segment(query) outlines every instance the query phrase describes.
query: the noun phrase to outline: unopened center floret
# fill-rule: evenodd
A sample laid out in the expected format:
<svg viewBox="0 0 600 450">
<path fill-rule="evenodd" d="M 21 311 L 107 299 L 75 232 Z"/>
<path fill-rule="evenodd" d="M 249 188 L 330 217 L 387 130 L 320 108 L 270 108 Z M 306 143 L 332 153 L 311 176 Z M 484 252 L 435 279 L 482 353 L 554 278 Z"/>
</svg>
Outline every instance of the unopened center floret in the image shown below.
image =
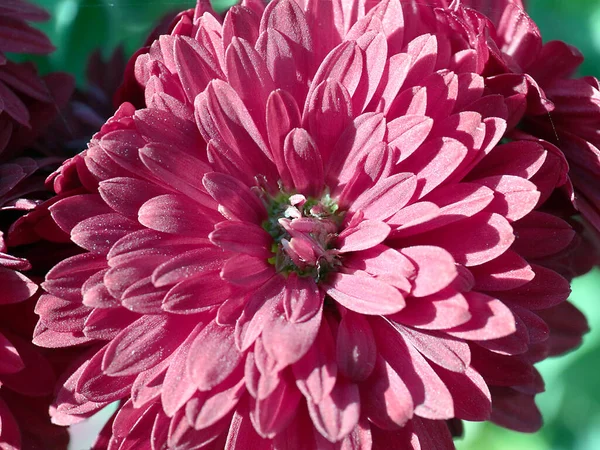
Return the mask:
<svg viewBox="0 0 600 450">
<path fill-rule="evenodd" d="M 338 211 L 338 204 L 326 193 L 320 198 L 307 198 L 300 194 L 289 194 L 281 192 L 276 196 L 270 198 L 267 205 L 269 218 L 263 223 L 263 227 L 273 238 L 272 250 L 275 255 L 269 259 L 279 273 L 287 274 L 293 271 L 302 276 L 310 276 L 317 282 L 323 279 L 327 273 L 341 265 L 338 252 L 333 246 L 337 237 L 339 227 L 344 215 Z"/>
</svg>

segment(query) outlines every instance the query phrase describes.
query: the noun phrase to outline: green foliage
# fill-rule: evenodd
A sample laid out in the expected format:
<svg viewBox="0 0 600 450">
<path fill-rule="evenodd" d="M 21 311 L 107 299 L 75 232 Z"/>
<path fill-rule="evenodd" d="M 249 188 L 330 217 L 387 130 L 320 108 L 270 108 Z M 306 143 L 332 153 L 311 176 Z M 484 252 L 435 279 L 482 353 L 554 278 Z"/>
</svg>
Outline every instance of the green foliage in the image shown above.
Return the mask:
<svg viewBox="0 0 600 450">
<path fill-rule="evenodd" d="M 528 0 L 527 4 L 529 13 L 539 25 L 544 41 L 555 40 L 562 40 L 577 47 L 587 58 L 580 68 L 580 75 L 593 75 L 598 76 L 600 64 L 600 2 L 596 0 Z"/>
<path fill-rule="evenodd" d="M 65 71 L 75 75 L 79 83 L 83 83 L 86 63 L 91 51 L 100 48 L 106 56 L 119 44 L 123 44 L 127 55 L 129 55 L 142 45 L 150 31 L 165 14 L 177 12 L 194 7 L 196 0 L 31 0 L 49 11 L 53 18 L 51 22 L 44 23 L 39 26 L 50 38 L 58 50 L 47 57 L 27 57 L 37 63 L 42 73 L 54 71 Z M 233 4 L 236 0 L 215 0 L 213 4 L 217 10 L 224 10 Z"/>
</svg>

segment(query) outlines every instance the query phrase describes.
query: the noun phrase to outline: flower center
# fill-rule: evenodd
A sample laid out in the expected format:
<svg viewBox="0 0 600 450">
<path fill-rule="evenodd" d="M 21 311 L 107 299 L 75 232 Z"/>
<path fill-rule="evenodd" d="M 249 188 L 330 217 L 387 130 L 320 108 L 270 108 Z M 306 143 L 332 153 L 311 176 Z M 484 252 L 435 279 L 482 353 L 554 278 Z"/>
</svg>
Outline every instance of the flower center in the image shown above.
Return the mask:
<svg viewBox="0 0 600 450">
<path fill-rule="evenodd" d="M 301 276 L 310 276 L 317 282 L 321 281 L 327 274 L 341 265 L 338 251 L 333 247 L 344 213 L 338 211 L 338 205 L 330 196 L 328 192 L 319 198 L 306 197 L 300 194 L 292 194 L 281 191 L 274 197 L 269 196 L 266 203 L 269 218 L 263 222 L 263 227 L 273 238 L 272 250 L 275 255 L 267 260 L 276 267 L 277 272 L 284 274 L 295 272 Z"/>
</svg>

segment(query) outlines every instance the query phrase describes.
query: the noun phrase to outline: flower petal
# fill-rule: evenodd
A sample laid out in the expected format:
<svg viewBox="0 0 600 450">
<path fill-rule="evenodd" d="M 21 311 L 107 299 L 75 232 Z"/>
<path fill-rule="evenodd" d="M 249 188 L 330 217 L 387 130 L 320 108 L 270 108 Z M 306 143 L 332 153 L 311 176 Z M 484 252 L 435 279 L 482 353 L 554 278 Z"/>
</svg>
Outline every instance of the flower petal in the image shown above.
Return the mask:
<svg viewBox="0 0 600 450">
<path fill-rule="evenodd" d="M 358 313 L 370 315 L 379 315 L 392 314 L 399 311 L 405 306 L 405 301 L 401 293 L 395 288 L 368 275 L 357 272 L 352 274 L 340 273 L 336 273 L 329 277 L 324 284 L 325 292 L 342 305 L 347 308 Z"/>
</svg>

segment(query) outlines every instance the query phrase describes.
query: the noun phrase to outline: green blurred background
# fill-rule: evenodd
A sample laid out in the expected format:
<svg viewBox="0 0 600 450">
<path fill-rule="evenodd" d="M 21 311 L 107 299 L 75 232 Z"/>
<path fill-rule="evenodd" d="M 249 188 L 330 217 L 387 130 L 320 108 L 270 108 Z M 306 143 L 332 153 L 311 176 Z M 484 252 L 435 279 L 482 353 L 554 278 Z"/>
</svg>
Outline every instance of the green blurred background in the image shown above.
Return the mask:
<svg viewBox="0 0 600 450">
<path fill-rule="evenodd" d="M 544 361 L 539 367 L 546 381 L 546 392 L 538 396 L 538 404 L 545 418 L 545 425 L 539 433 L 529 435 L 510 432 L 486 423 L 466 424 L 465 438 L 457 442 L 458 450 L 600 450 L 600 304 L 597 299 L 600 288 L 600 271 L 597 270 L 574 281 L 572 300 L 587 315 L 592 331 L 585 337 L 584 344 L 578 351 L 561 358 Z M 105 56 L 122 42 L 128 55 L 140 46 L 149 30 L 164 13 L 188 8 L 194 5 L 194 0 L 34 0 L 52 13 L 52 21 L 39 25 L 50 37 L 58 50 L 48 57 L 34 58 L 42 72 L 61 70 L 75 74 L 79 83 L 83 83 L 83 75 L 88 56 L 93 49 L 101 48 Z M 587 58 L 580 71 L 581 75 L 600 75 L 600 0 L 528 0 L 529 12 L 541 29 L 544 40 L 560 39 L 578 47 Z M 86 450 L 92 441 L 92 430 L 106 417 L 106 413 L 93 423 L 76 426 L 71 450 Z M 225 9 L 236 0 L 215 0 L 216 8 Z"/>
</svg>

